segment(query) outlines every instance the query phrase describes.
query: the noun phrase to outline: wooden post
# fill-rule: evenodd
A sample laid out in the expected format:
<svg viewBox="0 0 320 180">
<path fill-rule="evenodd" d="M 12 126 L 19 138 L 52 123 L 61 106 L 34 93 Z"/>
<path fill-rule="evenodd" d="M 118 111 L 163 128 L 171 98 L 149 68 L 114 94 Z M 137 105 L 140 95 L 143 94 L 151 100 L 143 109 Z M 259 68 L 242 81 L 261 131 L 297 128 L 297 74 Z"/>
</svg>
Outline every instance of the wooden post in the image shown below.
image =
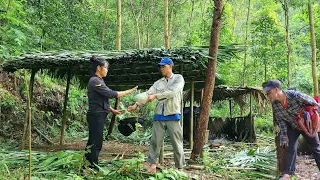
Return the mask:
<svg viewBox="0 0 320 180">
<path fill-rule="evenodd" d="M 111 119 L 111 123 L 110 123 L 107 136 L 110 136 L 112 134 L 116 120 L 116 114 L 113 114 Z M 120 104 L 120 98 L 117 98 L 115 104 L 114 109 L 118 109 L 118 108 Z"/>
<path fill-rule="evenodd" d="M 229 100 L 229 108 L 230 118 L 232 118 L 232 103 L 230 98 Z"/>
<path fill-rule="evenodd" d="M 69 68 L 67 76 L 67 83 L 66 87 L 64 100 L 63 113 L 62 121 L 61 132 L 60 141 L 60 145 L 63 145 L 64 143 L 64 133 L 66 125 L 67 118 L 66 114 L 67 112 L 66 108 L 67 110 L 68 97 L 70 85 L 71 77 L 71 71 Z"/>
<path fill-rule="evenodd" d="M 201 93 L 200 102 L 200 106 L 203 100 L 203 97 L 204 89 L 201 89 Z"/>
<path fill-rule="evenodd" d="M 27 132 L 27 128 L 29 119 L 31 116 L 31 103 L 33 95 L 33 87 L 34 83 L 35 75 L 37 71 L 38 70 L 32 69 L 29 85 L 29 87 L 27 81 L 28 80 L 25 80 L 26 86 L 28 86 L 29 89 L 27 91 L 27 99 L 29 96 L 30 103 L 30 107 L 29 106 L 28 108 L 28 104 L 27 102 L 26 117 L 24 124 L 24 128 L 21 144 L 21 149 L 24 149 L 25 145 L 26 136 Z M 30 112 L 29 109 L 29 107 L 30 108 Z M 28 99 L 26 100 L 28 101 Z"/>
<path fill-rule="evenodd" d="M 25 80 L 27 95 L 27 109 L 26 109 L 28 116 L 27 114 L 27 119 L 26 119 L 28 123 L 28 140 L 29 158 L 29 164 L 28 175 L 29 179 L 31 179 L 31 175 L 32 161 L 31 153 L 32 151 L 32 147 L 31 141 L 32 143 L 31 132 L 31 123 L 32 119 L 31 102 L 31 98 L 32 94 L 31 90 L 32 88 L 30 87 L 31 83 L 31 79 L 30 78 L 30 85 L 28 85 L 26 76 L 25 79 Z M 32 74 L 34 73 L 35 75 L 35 71 L 33 70 L 32 70 Z M 34 75 L 30 77 L 34 79 Z"/>
<path fill-rule="evenodd" d="M 182 127 L 182 131 L 183 129 L 183 118 L 184 120 L 183 114 L 183 110 L 184 104 L 183 100 L 183 96 L 182 94 L 181 107 L 181 118 L 180 123 Z M 184 64 L 182 64 L 184 63 L 180 64 L 179 69 L 180 74 L 183 76 L 183 70 Z"/>
<path fill-rule="evenodd" d="M 190 85 L 191 84 L 190 90 L 191 88 L 190 103 L 190 127 L 189 131 L 190 129 L 189 136 L 189 146 L 192 151 L 193 145 L 193 121 L 194 123 L 193 114 L 194 94 L 194 81 L 191 81 Z"/>
<path fill-rule="evenodd" d="M 253 137 L 254 127 L 254 123 L 252 117 L 252 97 L 251 90 L 249 96 L 250 100 L 250 114 L 249 112 L 250 119 L 250 123 L 249 138 L 250 136 L 249 140 L 252 144 L 254 141 Z"/>
</svg>

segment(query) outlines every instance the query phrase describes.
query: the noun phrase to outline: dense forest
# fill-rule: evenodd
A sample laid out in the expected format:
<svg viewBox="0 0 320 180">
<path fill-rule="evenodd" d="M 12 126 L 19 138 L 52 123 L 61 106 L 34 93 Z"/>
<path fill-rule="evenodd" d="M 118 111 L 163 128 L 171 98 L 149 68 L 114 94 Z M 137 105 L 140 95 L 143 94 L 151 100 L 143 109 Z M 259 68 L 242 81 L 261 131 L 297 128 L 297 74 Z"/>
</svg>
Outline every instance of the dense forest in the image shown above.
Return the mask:
<svg viewBox="0 0 320 180">
<path fill-rule="evenodd" d="M 115 1 L 101 0 L 0 0 L 0 64 L 24 53 L 59 51 L 65 50 L 74 51 L 107 51 L 158 48 L 201 47 L 209 48 L 211 35 L 215 0 L 172 0 L 168 1 L 144 0 L 119 0 Z M 245 86 L 262 88 L 262 83 L 270 79 L 280 79 L 284 89 L 293 88 L 310 95 L 318 95 L 318 64 L 316 60 L 319 54 L 316 45 L 320 43 L 319 29 L 320 25 L 320 3 L 315 0 L 223 0 L 222 25 L 218 45 L 236 45 L 242 49 L 231 58 L 217 60 L 216 76 L 221 84 L 227 86 Z M 58 78 L 49 70 L 40 70 L 35 77 L 34 97 L 32 101 L 33 121 L 32 139 L 35 152 L 34 156 L 33 179 L 82 179 L 79 169 L 85 143 L 78 143 L 87 137 L 86 113 L 88 105 L 86 90 L 77 78 L 72 78 L 67 111 L 66 146 L 59 146 L 59 142 L 66 78 Z M 257 110 L 255 125 L 260 149 L 247 143 L 236 143 L 223 150 L 212 150 L 208 144 L 204 147 L 210 155 L 205 154 L 200 164 L 202 168 L 191 172 L 191 176 L 196 174 L 198 179 L 271 179 L 275 177 L 274 131 L 271 111 L 268 105 L 262 112 L 256 103 L 252 109 Z M 7 160 L 0 161 L 0 179 L 27 179 L 27 153 L 19 150 L 27 108 L 27 93 L 30 71 L 20 70 L 13 73 L 6 72 L 0 67 L 0 141 L 0 156 Z M 149 141 L 151 131 L 150 127 L 155 103 L 150 103 L 138 113 L 134 114 L 127 113 L 117 116 L 117 120 L 132 116 L 140 116 L 148 120 L 144 131 L 139 131 L 128 137 L 124 137 L 115 129 L 114 135 L 105 144 L 111 143 L 116 147 L 118 142 L 134 144 L 139 147 L 118 147 L 131 149 L 136 159 L 125 160 L 117 156 L 114 160 L 106 158 L 101 167 L 105 169 L 98 175 L 93 172 L 87 174 L 88 179 L 123 179 L 127 178 L 136 179 L 188 179 L 186 174 L 173 169 L 165 170 L 153 177 L 141 172 L 144 161 L 145 146 Z M 219 102 L 211 105 L 210 116 L 227 117 L 229 114 L 228 103 Z M 120 108 L 125 109 L 134 101 L 132 95 L 121 99 Z M 307 167 L 299 166 L 301 179 L 310 177 L 313 172 L 306 172 Z M 104 147 L 106 153 L 119 153 L 119 150 L 114 150 Z M 241 108 L 233 106 L 234 112 L 240 114 Z M 167 23 L 165 10 L 167 4 Z M 63 161 L 65 157 L 69 162 Z M 168 33 L 164 33 L 167 27 Z"/>
<path fill-rule="evenodd" d="M 267 1 L 245 0 L 231 1 L 226 1 L 223 14 L 223 25 L 219 44 L 236 43 L 248 46 L 247 51 L 238 55 L 238 57 L 226 62 L 219 64 L 218 73 L 225 81 L 225 85 L 240 85 L 244 83 L 251 86 L 260 85 L 263 80 L 275 78 L 280 79 L 286 84 L 288 80 L 287 71 L 288 67 L 287 58 L 288 48 L 286 42 L 286 31 L 288 33 L 290 52 L 290 74 L 291 86 L 307 92 L 312 92 L 311 63 L 311 46 L 308 3 L 303 1 L 273 0 Z M 117 26 L 117 1 L 27 1 L 1 0 L 1 58 L 5 59 L 23 52 L 57 50 L 61 49 L 76 50 L 116 50 Z M 121 2 L 121 19 L 122 24 L 121 43 L 121 49 L 130 49 L 160 47 L 164 47 L 164 38 L 163 1 L 137 1 L 129 0 Z M 211 29 L 213 1 L 206 0 L 196 1 L 173 1 L 169 3 L 169 33 L 170 47 L 193 46 L 200 46 L 209 45 Z M 314 28 L 318 29 L 319 23 L 318 19 L 319 9 L 318 4 L 313 4 Z M 245 63 L 245 79 L 238 75 L 243 73 Z M 320 42 L 316 30 L 315 32 L 316 42 Z M 286 12 L 288 17 L 286 22 Z"/>
</svg>

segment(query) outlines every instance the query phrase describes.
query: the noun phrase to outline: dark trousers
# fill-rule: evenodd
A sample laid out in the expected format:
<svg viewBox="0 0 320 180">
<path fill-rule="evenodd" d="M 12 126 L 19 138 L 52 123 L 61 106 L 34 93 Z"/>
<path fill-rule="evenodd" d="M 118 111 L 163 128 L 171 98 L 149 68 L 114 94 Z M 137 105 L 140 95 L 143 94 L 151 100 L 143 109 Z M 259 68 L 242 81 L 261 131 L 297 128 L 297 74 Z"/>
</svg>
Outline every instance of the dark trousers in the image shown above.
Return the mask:
<svg viewBox="0 0 320 180">
<path fill-rule="evenodd" d="M 89 136 L 88 141 L 86 147 L 86 151 L 89 151 L 85 154 L 85 158 L 90 162 L 92 168 L 99 169 L 94 165 L 98 165 L 98 157 L 102 147 L 103 139 L 103 132 L 105 121 L 106 121 L 107 113 L 103 112 L 99 113 L 95 113 L 87 114 L 87 120 L 89 128 Z"/>
<path fill-rule="evenodd" d="M 293 129 L 291 125 L 287 124 L 287 134 L 289 141 L 288 147 L 286 148 L 285 159 L 285 169 L 284 173 L 287 174 L 294 174 L 296 161 L 298 142 L 298 137 L 302 134 L 306 141 L 310 149 L 313 153 L 316 163 L 320 171 L 320 146 L 318 134 L 314 137 L 312 138 L 308 136 L 302 131 L 296 130 L 298 129 Z"/>
</svg>

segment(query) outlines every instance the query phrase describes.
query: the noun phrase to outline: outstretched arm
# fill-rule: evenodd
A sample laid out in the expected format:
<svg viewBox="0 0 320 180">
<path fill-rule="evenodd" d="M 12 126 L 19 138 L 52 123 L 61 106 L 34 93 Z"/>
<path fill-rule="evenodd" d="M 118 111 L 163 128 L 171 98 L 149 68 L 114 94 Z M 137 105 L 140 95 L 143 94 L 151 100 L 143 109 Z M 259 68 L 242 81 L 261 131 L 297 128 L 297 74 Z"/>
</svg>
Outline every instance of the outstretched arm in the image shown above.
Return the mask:
<svg viewBox="0 0 320 180">
<path fill-rule="evenodd" d="M 133 88 L 125 91 L 118 91 L 118 97 L 117 95 L 118 98 L 128 94 L 134 93 L 133 92 L 139 87 L 137 86 Z"/>
</svg>

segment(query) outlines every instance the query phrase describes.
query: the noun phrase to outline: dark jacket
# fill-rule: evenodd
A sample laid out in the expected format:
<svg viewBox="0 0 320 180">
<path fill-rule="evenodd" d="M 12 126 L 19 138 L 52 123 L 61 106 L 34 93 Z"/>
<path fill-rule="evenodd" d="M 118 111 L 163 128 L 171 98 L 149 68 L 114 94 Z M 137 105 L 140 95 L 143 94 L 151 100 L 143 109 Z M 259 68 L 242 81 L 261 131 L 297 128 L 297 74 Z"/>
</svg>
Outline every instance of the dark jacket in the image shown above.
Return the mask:
<svg viewBox="0 0 320 180">
<path fill-rule="evenodd" d="M 111 98 L 115 98 L 119 95 L 118 94 L 117 92 L 112 90 L 107 87 L 103 79 L 95 75 L 91 77 L 88 83 L 88 92 L 89 108 L 88 113 L 93 113 L 104 112 L 108 113 L 110 112 L 110 108 L 109 99 Z"/>
</svg>

